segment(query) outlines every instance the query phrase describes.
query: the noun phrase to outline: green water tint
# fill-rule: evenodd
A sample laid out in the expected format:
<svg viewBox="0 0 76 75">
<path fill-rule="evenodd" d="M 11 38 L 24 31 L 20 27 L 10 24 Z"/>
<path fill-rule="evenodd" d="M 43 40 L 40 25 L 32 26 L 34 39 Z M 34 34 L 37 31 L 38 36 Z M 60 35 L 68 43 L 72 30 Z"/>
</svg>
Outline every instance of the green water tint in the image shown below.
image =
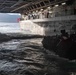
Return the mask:
<svg viewBox="0 0 76 75">
<path fill-rule="evenodd" d="M 67 70 L 74 72 L 76 72 L 76 62 L 70 62 L 65 65 Z"/>
</svg>

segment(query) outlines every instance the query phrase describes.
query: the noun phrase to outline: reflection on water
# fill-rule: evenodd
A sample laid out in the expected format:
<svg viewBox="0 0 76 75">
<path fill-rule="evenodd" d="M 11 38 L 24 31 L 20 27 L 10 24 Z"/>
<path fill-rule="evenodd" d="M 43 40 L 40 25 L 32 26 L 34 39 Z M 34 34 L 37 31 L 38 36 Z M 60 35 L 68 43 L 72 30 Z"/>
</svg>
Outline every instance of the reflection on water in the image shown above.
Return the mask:
<svg viewBox="0 0 76 75">
<path fill-rule="evenodd" d="M 43 40 L 40 38 L 35 39 L 37 38 L 34 39 L 22 40 L 17 39 L 19 40 L 12 40 L 8 42 L 3 42 L 5 43 L 0 44 L 0 75 L 69 75 L 65 69 L 63 65 L 65 65 L 62 63 L 65 63 L 66 65 L 67 61 L 67 60 L 59 58 L 59 57 L 52 52 L 48 52 L 50 51 L 44 49 L 42 46 L 41 41 Z"/>
</svg>

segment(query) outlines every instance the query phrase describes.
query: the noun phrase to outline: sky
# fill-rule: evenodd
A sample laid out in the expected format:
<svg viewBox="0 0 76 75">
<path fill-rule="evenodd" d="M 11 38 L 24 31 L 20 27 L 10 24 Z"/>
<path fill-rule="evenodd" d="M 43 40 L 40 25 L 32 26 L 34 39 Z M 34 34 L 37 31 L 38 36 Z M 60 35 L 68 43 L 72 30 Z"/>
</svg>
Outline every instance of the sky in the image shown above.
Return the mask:
<svg viewBox="0 0 76 75">
<path fill-rule="evenodd" d="M 17 23 L 18 21 L 16 20 L 22 16 L 18 13 L 0 13 L 0 22 L 4 22 L 11 23 Z"/>
<path fill-rule="evenodd" d="M 18 13 L 13 14 L 15 13 L 0 13 L 0 33 L 11 33 L 16 32 L 14 33 L 19 32 L 20 32 L 20 26 L 18 21 L 18 17 L 19 18 L 22 16 Z"/>
</svg>

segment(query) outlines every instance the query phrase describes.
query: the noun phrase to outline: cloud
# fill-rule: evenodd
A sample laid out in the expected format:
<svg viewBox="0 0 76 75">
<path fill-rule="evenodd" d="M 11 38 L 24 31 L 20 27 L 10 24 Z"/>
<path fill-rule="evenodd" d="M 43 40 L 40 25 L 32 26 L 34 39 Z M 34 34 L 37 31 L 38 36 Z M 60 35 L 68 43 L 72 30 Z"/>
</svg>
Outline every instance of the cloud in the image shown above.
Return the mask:
<svg viewBox="0 0 76 75">
<path fill-rule="evenodd" d="M 9 15 L 22 15 L 19 13 L 6 13 Z"/>
</svg>

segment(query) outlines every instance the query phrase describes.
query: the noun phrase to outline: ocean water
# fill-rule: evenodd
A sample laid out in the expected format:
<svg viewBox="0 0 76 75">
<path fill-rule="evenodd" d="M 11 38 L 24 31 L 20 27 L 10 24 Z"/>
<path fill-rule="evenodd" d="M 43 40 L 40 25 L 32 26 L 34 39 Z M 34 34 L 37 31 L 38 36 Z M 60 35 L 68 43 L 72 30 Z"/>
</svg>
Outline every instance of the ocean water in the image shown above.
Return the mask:
<svg viewBox="0 0 76 75">
<path fill-rule="evenodd" d="M 1 22 L 0 25 L 0 33 L 16 33 L 20 32 L 20 27 L 19 23 L 5 23 Z"/>
</svg>

